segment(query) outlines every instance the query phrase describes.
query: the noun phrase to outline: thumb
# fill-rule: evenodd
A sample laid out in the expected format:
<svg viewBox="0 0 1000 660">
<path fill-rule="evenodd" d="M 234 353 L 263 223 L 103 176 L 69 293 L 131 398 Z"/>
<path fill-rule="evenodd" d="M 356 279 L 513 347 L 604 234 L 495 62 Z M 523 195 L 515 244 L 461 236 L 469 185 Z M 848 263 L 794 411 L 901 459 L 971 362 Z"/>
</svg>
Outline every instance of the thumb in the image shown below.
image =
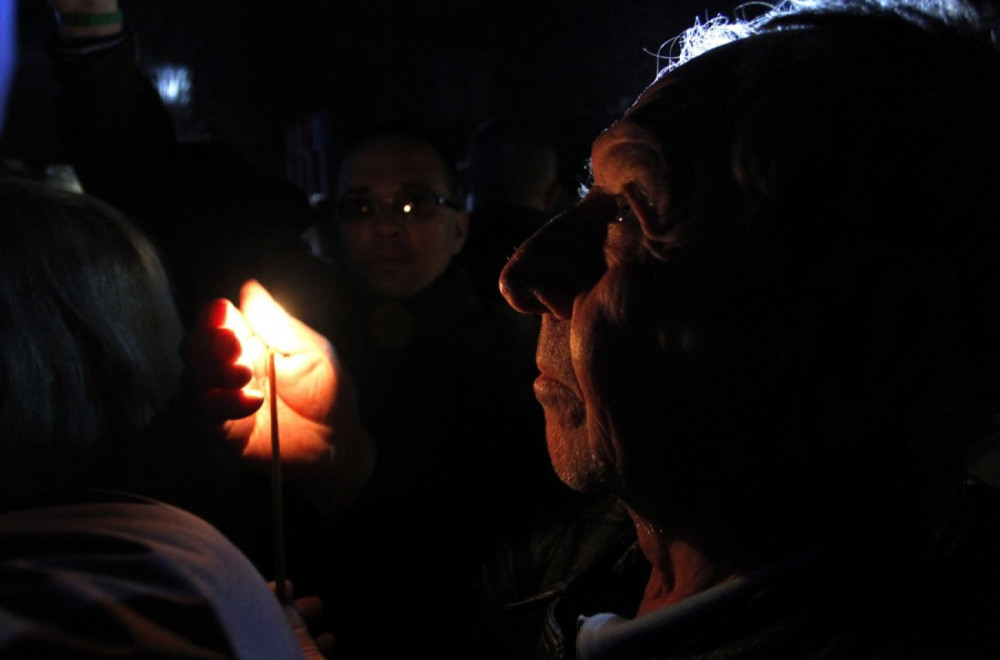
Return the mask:
<svg viewBox="0 0 1000 660">
<path fill-rule="evenodd" d="M 300 351 L 306 347 L 296 331 L 296 325 L 290 315 L 280 306 L 260 283 L 254 280 L 249 280 L 242 286 L 240 294 L 240 307 L 252 331 L 270 347 L 280 352 L 288 354 Z"/>
<path fill-rule="evenodd" d="M 311 351 L 320 351 L 333 363 L 337 362 L 333 349 L 328 340 L 311 328 L 286 312 L 260 283 L 254 280 L 248 280 L 241 289 L 241 308 L 248 322 L 256 334 L 272 348 L 287 355 Z"/>
</svg>

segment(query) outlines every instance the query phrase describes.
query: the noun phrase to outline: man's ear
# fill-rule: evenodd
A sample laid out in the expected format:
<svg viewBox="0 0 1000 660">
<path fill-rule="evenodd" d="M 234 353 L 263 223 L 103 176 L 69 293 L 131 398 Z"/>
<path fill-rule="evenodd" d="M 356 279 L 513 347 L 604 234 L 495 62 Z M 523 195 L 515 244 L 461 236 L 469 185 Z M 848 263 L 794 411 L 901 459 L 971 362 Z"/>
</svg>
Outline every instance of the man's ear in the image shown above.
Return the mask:
<svg viewBox="0 0 1000 660">
<path fill-rule="evenodd" d="M 661 238 L 665 233 L 666 222 L 656 208 L 648 205 L 643 205 L 638 207 L 634 207 L 634 212 L 639 222 L 644 234 L 654 239 Z"/>
<path fill-rule="evenodd" d="M 469 217 L 467 211 L 461 211 L 455 221 L 453 228 L 454 235 L 453 254 L 458 254 L 462 249 L 467 239 L 469 227 Z"/>
</svg>

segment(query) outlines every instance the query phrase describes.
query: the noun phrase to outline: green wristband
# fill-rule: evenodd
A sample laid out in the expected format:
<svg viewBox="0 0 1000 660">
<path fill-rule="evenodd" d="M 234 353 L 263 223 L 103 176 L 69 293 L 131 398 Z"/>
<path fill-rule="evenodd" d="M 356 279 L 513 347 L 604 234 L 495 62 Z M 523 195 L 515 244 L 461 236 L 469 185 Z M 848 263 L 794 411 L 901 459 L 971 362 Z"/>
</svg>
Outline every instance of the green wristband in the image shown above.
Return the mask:
<svg viewBox="0 0 1000 660">
<path fill-rule="evenodd" d="M 57 13 L 58 20 L 60 25 L 72 27 L 84 27 L 105 26 L 117 24 L 123 21 L 123 12 L 119 10 L 108 13 Z"/>
</svg>

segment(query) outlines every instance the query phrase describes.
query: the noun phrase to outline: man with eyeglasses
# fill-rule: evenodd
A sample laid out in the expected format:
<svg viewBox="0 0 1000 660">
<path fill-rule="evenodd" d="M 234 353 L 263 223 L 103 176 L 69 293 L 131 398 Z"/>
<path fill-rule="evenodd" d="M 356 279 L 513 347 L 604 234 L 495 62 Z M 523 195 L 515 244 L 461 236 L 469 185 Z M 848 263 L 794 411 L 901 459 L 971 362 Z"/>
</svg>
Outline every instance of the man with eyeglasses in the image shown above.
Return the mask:
<svg viewBox="0 0 1000 660">
<path fill-rule="evenodd" d="M 468 216 L 462 207 L 457 173 L 443 149 L 436 146 L 433 139 L 412 128 L 401 126 L 382 126 L 369 129 L 349 146 L 341 160 L 332 198 L 315 204 L 322 218 L 318 226 L 321 252 L 341 261 L 353 283 L 362 288 L 367 297 L 382 300 L 406 299 L 424 290 L 447 271 L 454 256 L 461 251 L 468 233 Z"/>
<path fill-rule="evenodd" d="M 476 295 L 466 267 L 458 259 L 470 228 L 455 160 L 435 135 L 409 124 L 392 122 L 366 127 L 343 147 L 329 197 L 313 203 L 319 219 L 309 233 L 312 250 L 329 264 L 332 301 L 308 314 L 330 341 L 358 388 L 359 416 L 379 453 L 373 475 L 359 501 L 322 528 L 293 528 L 289 534 L 290 564 L 298 569 L 297 585 L 323 596 L 342 657 L 386 657 L 404 652 L 417 640 L 433 646 L 440 657 L 467 657 L 478 628 L 472 587 L 498 535 L 546 500 L 572 509 L 579 499 L 552 476 L 542 439 L 543 420 L 531 394 L 534 346 L 526 346 L 512 310 L 487 307 Z M 378 634 L 386 620 L 398 631 L 391 638 Z M 461 622 L 461 634 L 437 621 Z"/>
<path fill-rule="evenodd" d="M 454 162 L 432 136 L 396 124 L 366 131 L 344 152 L 329 204 L 317 204 L 316 244 L 326 261 L 311 259 L 305 249 L 281 254 L 280 269 L 257 274 L 241 249 L 219 244 L 217 237 L 239 241 L 248 220 L 286 222 L 291 216 L 276 209 L 298 209 L 254 177 L 234 186 L 228 164 L 220 162 L 216 173 L 230 185 L 211 185 L 183 169 L 162 105 L 135 65 L 134 46 L 113 0 L 101 0 L 101 36 L 56 41 L 54 57 L 61 87 L 62 116 L 87 186 L 145 218 L 172 218 L 206 225 L 191 233 L 170 225 L 163 238 L 189 258 L 172 262 L 184 281 L 184 302 L 232 293 L 197 276 L 207 270 L 226 279 L 258 277 L 288 309 L 329 337 L 346 370 L 343 378 L 357 383 L 359 415 L 377 450 L 377 462 L 360 499 L 347 510 L 317 510 L 299 491 L 290 470 L 286 494 L 288 574 L 300 595 L 320 594 L 327 604 L 328 627 L 338 633 L 338 657 L 393 657 L 419 646 L 435 647 L 441 655 L 462 657 L 474 624 L 471 590 L 494 531 L 525 512 L 534 498 L 573 497 L 552 477 L 542 440 L 541 412 L 530 396 L 534 353 L 507 329 L 515 319 L 488 312 L 475 296 L 467 274 L 453 258 L 463 248 L 468 224 Z M 206 494 L 208 516 L 267 574 L 272 558 L 266 530 L 267 488 L 240 470 L 235 478 L 226 453 L 216 493 Z M 466 622 L 462 636 L 435 623 L 442 619 Z M 394 635 L 382 634 L 386 621 L 393 621 Z M 69 12 L 71 0 L 52 3 Z M 278 239 L 262 246 L 279 250 Z"/>
<path fill-rule="evenodd" d="M 719 659 L 1000 658 L 1000 501 L 996 490 L 974 479 L 983 450 L 996 452 L 1000 418 L 1000 59 L 988 27 L 964 12 L 942 19 L 920 13 L 914 5 L 803 2 L 799 12 L 785 4 L 761 20 L 686 32 L 684 42 L 711 49 L 663 72 L 592 146 L 588 189 L 581 201 L 524 241 L 502 272 L 500 286 L 512 307 L 541 318 L 535 391 L 545 412 L 546 438 L 553 466 L 564 482 L 583 492 L 613 494 L 635 522 L 631 542 L 598 556 L 590 571 L 504 609 L 535 606 L 543 623 L 537 651 L 508 656 L 579 660 Z"/>
</svg>

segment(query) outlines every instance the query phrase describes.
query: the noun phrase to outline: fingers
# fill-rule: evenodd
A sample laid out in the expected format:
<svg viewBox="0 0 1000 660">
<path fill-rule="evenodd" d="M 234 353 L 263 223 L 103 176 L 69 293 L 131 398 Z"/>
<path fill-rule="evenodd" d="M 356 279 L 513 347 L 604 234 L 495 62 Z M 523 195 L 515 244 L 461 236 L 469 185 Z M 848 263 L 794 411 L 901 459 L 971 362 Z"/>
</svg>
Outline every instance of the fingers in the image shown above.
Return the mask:
<svg viewBox="0 0 1000 660">
<path fill-rule="evenodd" d="M 254 333 L 261 337 L 267 345 L 281 352 L 291 353 L 294 342 L 293 332 L 289 320 L 289 316 L 273 299 L 264 287 L 254 280 L 250 280 L 243 285 L 240 294 L 240 308 L 252 329 Z"/>
<path fill-rule="evenodd" d="M 307 624 L 312 625 L 320 621 L 322 616 L 323 608 L 322 600 L 318 597 L 314 596 L 298 598 L 293 601 L 295 609 Z"/>
<path fill-rule="evenodd" d="M 302 619 L 307 624 L 312 625 L 320 621 L 323 610 L 323 604 L 321 598 L 314 596 L 308 596 L 297 598 L 294 597 L 294 583 L 288 579 L 284 580 L 285 592 L 290 600 L 291 598 L 291 604 L 295 611 Z M 266 582 L 272 593 L 277 594 L 277 584 L 274 580 Z"/>
<path fill-rule="evenodd" d="M 229 300 L 219 298 L 208 302 L 200 309 L 196 319 L 196 325 L 199 327 L 222 327 L 228 314 L 228 308 L 233 305 Z"/>
<path fill-rule="evenodd" d="M 217 421 L 240 419 L 250 416 L 260 409 L 264 400 L 263 394 L 258 390 L 246 388 L 242 389 L 206 389 L 198 393 L 198 400 L 201 407 Z"/>
<path fill-rule="evenodd" d="M 209 388 L 237 389 L 246 386 L 253 377 L 253 369 L 243 361 L 238 361 L 243 351 L 243 346 L 232 330 L 225 328 L 194 328 L 186 334 L 181 343 L 181 354 L 186 367 L 185 374 L 188 384 L 198 390 Z"/>
<path fill-rule="evenodd" d="M 182 340 L 180 349 L 182 357 L 189 363 L 214 362 L 233 362 L 242 354 L 241 342 L 230 328 L 216 327 L 196 327 L 188 332 Z"/>
<path fill-rule="evenodd" d="M 332 656 L 335 644 L 335 639 L 332 633 L 318 629 L 322 624 L 322 600 L 314 596 L 293 599 L 291 604 L 285 605 L 285 612 L 294 633 L 307 660 L 321 660 Z M 285 580 L 285 591 L 290 599 L 294 596 L 294 587 L 292 582 Z M 268 586 L 273 594 L 277 592 L 275 581 L 269 581 Z"/>
<path fill-rule="evenodd" d="M 306 626 L 318 650 L 326 657 L 332 657 L 336 640 L 331 632 L 319 629 L 323 624 L 322 616 L 323 612 L 323 604 L 321 598 L 314 596 L 293 599 L 293 606 L 300 619 Z"/>
<path fill-rule="evenodd" d="M 325 632 L 315 635 L 313 638 L 316 646 L 324 658 L 330 658 L 334 657 L 335 645 L 335 636 L 331 633 Z"/>
<path fill-rule="evenodd" d="M 194 392 L 202 409 L 216 421 L 245 418 L 255 412 L 262 406 L 263 396 L 260 391 L 247 387 L 254 379 L 254 370 L 245 353 L 253 336 L 242 314 L 228 300 L 218 299 L 209 302 L 201 309 L 194 328 L 189 331 L 182 340 L 180 351 L 185 364 L 184 375 L 186 386 Z"/>
<path fill-rule="evenodd" d="M 186 366 L 186 375 L 190 385 L 197 389 L 216 388 L 231 389 L 245 387 L 253 378 L 252 357 L 246 353 L 259 344 L 241 312 L 227 299 L 215 299 L 203 306 L 196 319 L 195 326 L 184 337 L 180 347 L 182 358 Z"/>
</svg>

